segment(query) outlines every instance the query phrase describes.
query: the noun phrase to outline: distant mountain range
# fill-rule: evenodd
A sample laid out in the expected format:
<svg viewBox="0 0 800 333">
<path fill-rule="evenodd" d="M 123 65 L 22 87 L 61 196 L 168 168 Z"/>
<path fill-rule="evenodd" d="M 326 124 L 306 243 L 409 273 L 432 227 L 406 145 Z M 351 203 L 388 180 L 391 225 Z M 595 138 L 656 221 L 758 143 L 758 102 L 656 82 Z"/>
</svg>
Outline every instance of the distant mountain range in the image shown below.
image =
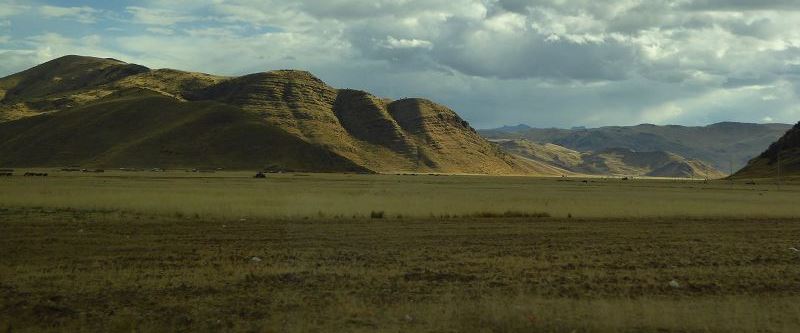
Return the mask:
<svg viewBox="0 0 800 333">
<path fill-rule="evenodd" d="M 601 153 L 610 149 L 624 148 L 635 152 L 653 152 L 670 153 L 692 160 L 701 161 L 718 170 L 735 171 L 745 166 L 749 160 L 759 155 L 763 150 L 793 127 L 787 124 L 759 124 L 724 122 L 702 127 L 692 127 L 672 125 L 664 126 L 645 124 L 634 126 L 615 126 L 595 128 L 549 129 L 535 128 L 525 125 L 510 126 L 479 131 L 480 134 L 489 139 L 524 139 L 541 144 L 550 143 L 584 153 Z"/>
<path fill-rule="evenodd" d="M 166 69 L 153 69 L 112 59 L 77 56 L 66 56 L 0 79 L 0 165 L 17 167 L 76 165 L 98 167 L 131 167 L 154 168 L 211 167 L 339 172 L 422 172 L 559 175 L 555 167 L 523 159 L 506 153 L 480 136 L 468 123 L 447 107 L 422 99 L 387 100 L 362 91 L 332 88 L 308 72 L 284 70 L 259 73 L 237 77 L 228 77 Z"/>
<path fill-rule="evenodd" d="M 501 147 L 509 152 L 531 160 L 554 165 L 568 171 L 580 174 L 597 175 L 664 177 L 708 179 L 722 178 L 727 175 L 701 161 L 690 159 L 668 152 L 636 152 L 626 148 L 613 148 L 595 152 L 580 152 L 549 143 L 541 144 L 522 139 L 514 140 L 495 140 Z"/>
</svg>

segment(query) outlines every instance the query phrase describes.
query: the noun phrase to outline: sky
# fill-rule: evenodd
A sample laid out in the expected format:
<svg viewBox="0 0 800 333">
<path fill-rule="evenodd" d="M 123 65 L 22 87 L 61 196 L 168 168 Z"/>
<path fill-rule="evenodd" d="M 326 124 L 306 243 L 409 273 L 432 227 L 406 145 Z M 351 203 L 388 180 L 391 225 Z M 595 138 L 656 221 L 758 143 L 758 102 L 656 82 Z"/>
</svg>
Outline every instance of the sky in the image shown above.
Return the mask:
<svg viewBox="0 0 800 333">
<path fill-rule="evenodd" d="M 517 0 L 214 0 L 74 1 L 0 0 L 0 77 L 67 54 L 110 57 L 155 68 L 172 68 L 232 76 L 278 69 L 307 69 L 334 87 L 360 89 L 388 98 L 424 97 L 449 106 L 478 129 L 523 123 L 536 127 L 559 127 L 652 124 L 704 125 L 722 121 L 797 123 L 800 113 L 800 0 Z"/>
</svg>

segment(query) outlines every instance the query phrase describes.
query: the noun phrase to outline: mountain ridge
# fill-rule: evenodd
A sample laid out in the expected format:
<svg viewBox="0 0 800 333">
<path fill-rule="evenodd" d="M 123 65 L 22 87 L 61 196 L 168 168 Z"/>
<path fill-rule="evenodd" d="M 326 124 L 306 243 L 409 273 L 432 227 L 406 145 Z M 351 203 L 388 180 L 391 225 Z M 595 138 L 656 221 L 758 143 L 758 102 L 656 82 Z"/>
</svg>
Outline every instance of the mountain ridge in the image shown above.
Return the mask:
<svg viewBox="0 0 800 333">
<path fill-rule="evenodd" d="M 489 139 L 525 139 L 539 143 L 551 143 L 582 152 L 596 152 L 611 148 L 627 148 L 636 151 L 669 151 L 688 158 L 700 160 L 709 164 L 719 170 L 737 170 L 744 166 L 749 160 L 761 153 L 763 149 L 783 135 L 792 126 L 787 124 L 760 124 L 729 122 L 721 122 L 705 126 L 694 126 L 641 124 L 633 126 L 608 126 L 596 128 L 577 128 L 569 129 L 547 128 L 533 128 L 517 131 L 510 131 L 498 129 L 480 130 L 481 135 Z"/>
<path fill-rule="evenodd" d="M 614 176 L 657 177 L 682 178 L 716 179 L 723 178 L 727 175 L 700 161 L 692 159 L 688 159 L 673 153 L 660 151 L 654 152 L 638 152 L 625 148 L 611 148 L 596 152 L 580 152 L 556 145 L 551 143 L 541 144 L 522 139 L 514 140 L 497 140 L 498 144 L 509 153 L 516 154 L 526 158 L 552 164 L 569 171 L 580 174 Z"/>
<path fill-rule="evenodd" d="M 52 166 L 76 164 L 98 166 L 174 167 L 200 165 L 239 168 L 301 169 L 306 171 L 421 172 L 556 175 L 555 168 L 509 155 L 484 139 L 453 110 L 425 99 L 410 98 L 393 101 L 356 90 L 332 88 L 308 71 L 280 70 L 229 77 L 167 69 L 153 69 L 112 59 L 77 56 L 65 56 L 0 79 L 0 164 L 18 166 Z M 161 119 L 160 123 L 144 118 Z M 114 134 L 106 130 L 115 127 Z"/>
</svg>

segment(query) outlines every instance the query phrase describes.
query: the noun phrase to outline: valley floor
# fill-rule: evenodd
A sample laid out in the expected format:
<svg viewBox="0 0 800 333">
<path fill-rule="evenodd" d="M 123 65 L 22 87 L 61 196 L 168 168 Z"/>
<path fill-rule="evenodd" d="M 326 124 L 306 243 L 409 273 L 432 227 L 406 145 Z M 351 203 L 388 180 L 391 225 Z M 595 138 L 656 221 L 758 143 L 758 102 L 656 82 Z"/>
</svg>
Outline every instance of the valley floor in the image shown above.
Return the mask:
<svg viewBox="0 0 800 333">
<path fill-rule="evenodd" d="M 0 180 L 0 331 L 155 331 L 376 332 L 532 332 L 792 332 L 800 330 L 800 256 L 788 248 L 800 245 L 800 214 L 796 205 L 799 192 L 796 185 L 755 184 L 714 182 L 547 179 L 495 177 L 324 175 L 269 175 L 267 180 L 252 179 L 245 173 L 222 173 L 201 177 L 191 173 L 75 175 L 55 173 L 48 178 L 16 177 Z"/>
<path fill-rule="evenodd" d="M 33 207 L 132 212 L 150 214 L 236 219 L 243 218 L 353 218 L 368 217 L 374 212 L 383 212 L 386 218 L 423 218 L 449 216 L 494 215 L 510 212 L 537 215 L 545 214 L 558 218 L 584 218 L 719 217 L 742 218 L 756 217 L 787 218 L 800 217 L 800 179 L 779 185 L 769 180 L 708 181 L 679 179 L 642 179 L 624 180 L 616 177 L 566 178 L 553 177 L 548 178 L 502 176 L 420 175 L 307 174 L 301 173 L 267 174 L 266 179 L 254 179 L 255 172 L 232 172 L 198 173 L 181 171 L 151 172 L 108 171 L 102 174 L 66 172 L 45 169 L 17 170 L 14 177 L 0 177 L 0 207 Z M 25 172 L 48 173 L 49 177 L 22 177 Z"/>
</svg>

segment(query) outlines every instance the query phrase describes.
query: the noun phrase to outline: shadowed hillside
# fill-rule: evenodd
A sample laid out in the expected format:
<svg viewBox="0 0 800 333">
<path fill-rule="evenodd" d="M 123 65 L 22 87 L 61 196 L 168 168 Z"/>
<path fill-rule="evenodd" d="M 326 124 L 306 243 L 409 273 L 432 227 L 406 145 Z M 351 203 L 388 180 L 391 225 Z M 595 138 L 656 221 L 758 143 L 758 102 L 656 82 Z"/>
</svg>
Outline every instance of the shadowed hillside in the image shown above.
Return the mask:
<svg viewBox="0 0 800 333">
<path fill-rule="evenodd" d="M 278 128 L 265 124 L 258 119 L 235 108 L 213 102 L 198 102 L 182 103 L 168 97 L 146 92 L 140 92 L 142 96 L 110 99 L 75 109 L 20 120 L 0 125 L 0 159 L 4 165 L 25 166 L 60 165 L 120 166 L 144 168 L 153 167 L 208 167 L 247 168 L 256 165 L 264 167 L 275 166 L 284 169 L 311 171 L 367 171 L 364 168 L 319 146 L 301 140 Z"/>
<path fill-rule="evenodd" d="M 637 152 L 624 148 L 607 149 L 599 152 L 589 152 L 583 153 L 553 144 L 540 144 L 522 139 L 524 140 L 499 140 L 498 142 L 502 148 L 511 153 L 533 160 L 553 165 L 577 173 L 596 175 L 636 176 L 694 178 L 712 179 L 723 178 L 725 174 L 698 160 L 688 159 L 669 152 Z"/>
<path fill-rule="evenodd" d="M 166 69 L 154 70 L 116 60 L 75 56 L 65 56 L 0 80 L 0 164 L 12 166 L 51 166 L 74 165 L 116 167 L 179 167 L 278 168 L 313 171 L 433 172 L 499 174 L 561 174 L 557 168 L 509 155 L 484 139 L 465 121 L 449 108 L 421 99 L 386 100 L 361 91 L 332 88 L 308 72 L 284 70 L 253 74 L 232 78 Z"/>
<path fill-rule="evenodd" d="M 733 178 L 773 178 L 779 175 L 793 177 L 800 176 L 800 123 L 798 123 L 781 138 L 769 146 L 769 148 L 760 155 L 749 162 L 748 165 L 734 175 Z"/>
<path fill-rule="evenodd" d="M 688 158 L 702 161 L 719 170 L 731 171 L 739 169 L 792 127 L 786 124 L 756 124 L 725 122 L 702 127 L 692 127 L 671 125 L 661 126 L 646 124 L 634 126 L 614 126 L 588 129 L 584 128 L 564 129 L 544 129 L 532 128 L 523 125 L 480 131 L 482 135 L 490 139 L 525 139 L 539 143 L 551 143 L 581 152 L 599 152 L 607 149 L 624 148 L 639 152 L 654 151 L 668 151 Z"/>
</svg>

